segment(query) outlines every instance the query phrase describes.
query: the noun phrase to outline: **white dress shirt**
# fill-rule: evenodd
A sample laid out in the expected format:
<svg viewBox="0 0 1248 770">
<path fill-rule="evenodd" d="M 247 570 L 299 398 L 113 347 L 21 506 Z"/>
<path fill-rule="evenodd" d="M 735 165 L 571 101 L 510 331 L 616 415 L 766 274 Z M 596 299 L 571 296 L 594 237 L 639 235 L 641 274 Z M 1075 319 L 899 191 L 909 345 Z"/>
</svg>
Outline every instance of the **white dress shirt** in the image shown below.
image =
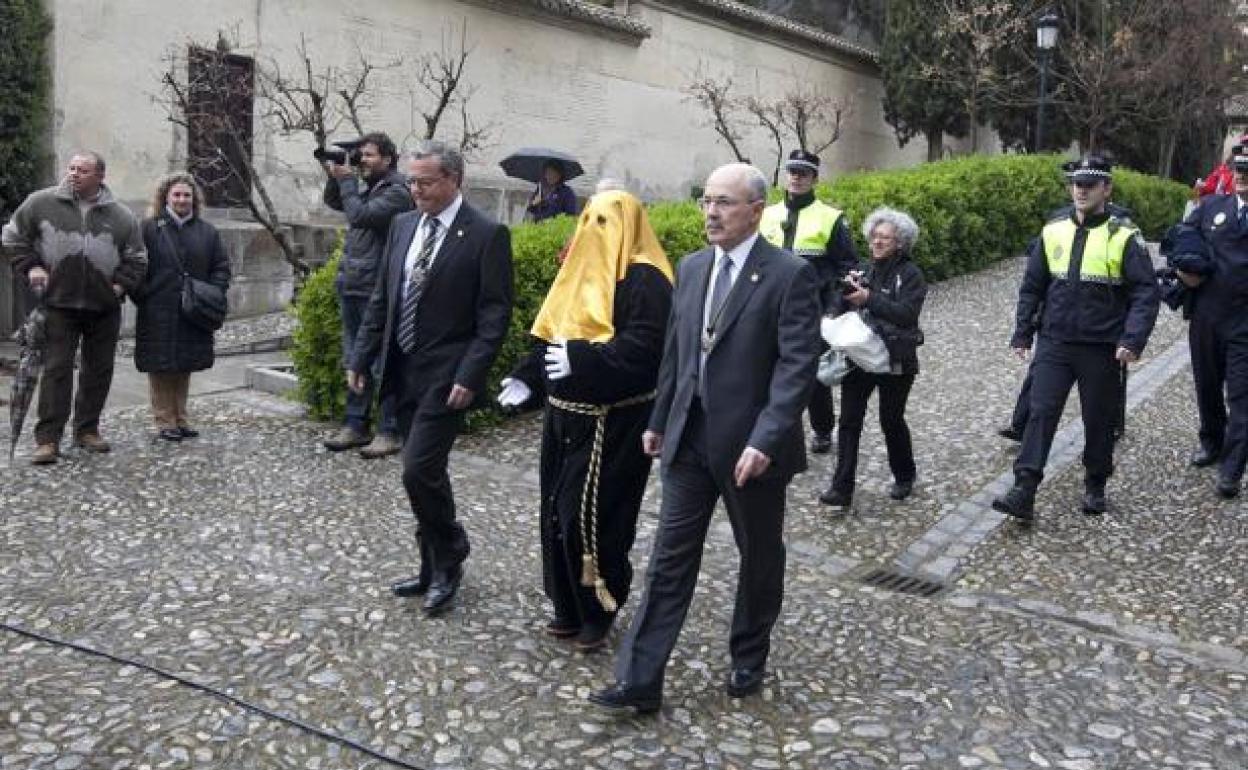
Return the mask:
<svg viewBox="0 0 1248 770">
<path fill-rule="evenodd" d="M 437 242 L 431 255 L 427 269 L 431 268 L 462 205 L 463 199 L 462 194 L 457 194 L 456 198 L 441 212 L 435 216 L 439 222 L 439 226 L 436 236 Z M 428 214 L 421 217 L 406 255 L 403 276 L 403 294 L 405 295 L 410 282 L 411 271 L 418 259 L 424 244 L 427 220 Z"/>
</svg>

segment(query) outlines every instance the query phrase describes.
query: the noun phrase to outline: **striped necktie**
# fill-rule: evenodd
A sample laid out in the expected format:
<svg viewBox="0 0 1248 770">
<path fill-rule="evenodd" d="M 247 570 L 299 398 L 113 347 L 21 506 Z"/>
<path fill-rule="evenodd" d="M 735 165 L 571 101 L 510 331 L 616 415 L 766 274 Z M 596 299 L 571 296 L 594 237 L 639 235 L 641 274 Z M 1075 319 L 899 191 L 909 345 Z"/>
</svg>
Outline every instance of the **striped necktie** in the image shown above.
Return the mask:
<svg viewBox="0 0 1248 770">
<path fill-rule="evenodd" d="M 398 333 L 398 343 L 403 353 L 409 354 L 415 349 L 416 339 L 416 310 L 427 281 L 430 264 L 437 241 L 439 220 L 435 217 L 428 216 L 425 223 L 423 238 L 419 254 L 411 270 L 403 298 Z"/>
</svg>

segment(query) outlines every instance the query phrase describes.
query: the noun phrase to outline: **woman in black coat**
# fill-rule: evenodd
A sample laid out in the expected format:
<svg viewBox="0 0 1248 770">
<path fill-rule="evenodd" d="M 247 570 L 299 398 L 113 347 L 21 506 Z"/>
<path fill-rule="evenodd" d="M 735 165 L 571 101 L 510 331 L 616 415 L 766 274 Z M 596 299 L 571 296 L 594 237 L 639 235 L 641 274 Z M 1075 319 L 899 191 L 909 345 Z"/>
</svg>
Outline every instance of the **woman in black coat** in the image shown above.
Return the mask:
<svg viewBox="0 0 1248 770">
<path fill-rule="evenodd" d="M 133 298 L 137 306 L 135 362 L 137 370 L 148 373 L 153 416 L 161 439 L 172 441 L 195 437 L 199 433 L 188 424 L 187 405 L 190 373 L 210 368 L 214 361 L 214 332 L 185 320 L 180 309 L 184 273 L 213 284 L 224 292 L 229 286 L 231 275 L 229 259 L 217 229 L 200 218 L 203 195 L 202 189 L 189 173 L 173 173 L 162 178 L 154 195 L 142 231 L 148 257 L 147 276 Z"/>
<path fill-rule="evenodd" d="M 898 501 L 911 495 L 916 474 L 911 437 L 904 415 L 909 393 L 918 372 L 917 348 L 924 339 L 918 324 L 927 289 L 921 270 L 909 257 L 920 230 L 909 214 L 882 207 L 868 215 L 863 230 L 870 246 L 871 262 L 864 274 L 849 276 L 840 302 L 843 310 L 861 312 L 864 322 L 883 339 L 889 354 L 889 372 L 876 374 L 853 367 L 841 382 L 842 416 L 839 424 L 836 466 L 829 489 L 819 496 L 822 503 L 843 510 L 850 506 L 855 483 L 859 443 L 871 391 L 880 389 L 879 417 L 894 481 L 889 490 L 890 497 Z"/>
</svg>

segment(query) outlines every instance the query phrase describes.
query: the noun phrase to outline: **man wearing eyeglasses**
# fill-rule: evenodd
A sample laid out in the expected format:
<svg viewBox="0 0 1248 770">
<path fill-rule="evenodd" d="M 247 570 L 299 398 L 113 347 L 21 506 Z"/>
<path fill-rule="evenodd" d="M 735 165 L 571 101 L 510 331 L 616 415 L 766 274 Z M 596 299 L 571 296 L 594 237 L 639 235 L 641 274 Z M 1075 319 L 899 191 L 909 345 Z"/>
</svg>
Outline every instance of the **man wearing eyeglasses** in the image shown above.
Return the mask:
<svg viewBox="0 0 1248 770">
<path fill-rule="evenodd" d="M 509 230 L 466 203 L 460 191 L 464 176 L 464 159 L 458 151 L 441 142 L 428 142 L 405 160 L 406 181 L 417 210 L 395 217 L 386 244 L 384 265 L 364 316 L 346 377 L 350 390 L 361 392 L 375 360 L 381 363 L 381 397 L 394 395 L 399 430 L 405 437 L 402 453 L 403 483 L 416 519 L 421 562 L 419 574 L 393 584 L 392 592 L 399 597 L 424 596 L 423 609 L 431 617 L 450 608 L 463 576 L 462 565 L 470 552 L 467 534 L 457 518 L 447 466 L 450 451 L 467 410 L 484 391 L 487 376 L 508 328 L 514 298 Z"/>
<path fill-rule="evenodd" d="M 1105 209 L 1112 193 L 1112 165 L 1100 155 L 1089 155 L 1065 165 L 1074 211 L 1048 223 L 1032 246 L 1019 295 L 1011 347 L 1020 358 L 1028 358 L 1037 330 L 1042 338 L 1032 370 L 1031 404 L 1019 455 L 1014 465 L 1015 483 L 1005 495 L 993 501 L 993 508 L 1028 523 L 1034 518 L 1035 497 L 1066 400 L 1073 385 L 1078 385 L 1085 436 L 1083 512 L 1096 515 L 1107 511 L 1106 483 L 1113 470 L 1113 431 L 1121 366 L 1138 360 L 1150 336 L 1160 304 L 1152 263 L 1138 230 Z"/>
<path fill-rule="evenodd" d="M 616 684 L 590 695 L 592 703 L 612 713 L 655 713 L 661 706 L 665 669 L 694 593 L 706 533 L 716 504 L 722 498 L 742 558 L 729 644 L 732 666 L 725 683 L 729 697 L 745 697 L 762 689 L 772 627 L 780 613 L 786 553 L 782 539 L 786 489 L 792 477 L 807 468 L 801 418 L 809 396 L 820 348 L 818 279 L 808 261 L 770 244 L 758 234 L 767 192 L 767 181 L 755 167 L 739 163 L 720 167 L 708 178 L 702 203 L 709 246 L 680 262 L 652 415 L 642 443 L 647 455 L 661 458 L 663 501 L 644 596 L 616 659 Z"/>
</svg>

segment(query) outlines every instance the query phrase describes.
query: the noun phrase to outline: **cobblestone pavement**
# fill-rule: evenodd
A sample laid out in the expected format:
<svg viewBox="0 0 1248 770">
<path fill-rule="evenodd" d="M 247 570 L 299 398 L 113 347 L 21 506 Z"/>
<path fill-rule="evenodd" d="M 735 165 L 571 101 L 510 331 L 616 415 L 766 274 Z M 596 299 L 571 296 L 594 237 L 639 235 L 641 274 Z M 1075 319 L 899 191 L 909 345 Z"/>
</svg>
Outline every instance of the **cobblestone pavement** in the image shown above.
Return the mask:
<svg viewBox="0 0 1248 770">
<path fill-rule="evenodd" d="M 664 708 L 658 719 L 609 721 L 584 704 L 584 695 L 610 677 L 610 656 L 577 654 L 545 635 L 536 532 L 536 416 L 460 440 L 453 462 L 453 481 L 474 546 L 459 607 L 440 620 L 424 619 L 414 601 L 395 600 L 385 587 L 413 570 L 414 547 L 396 459 L 368 462 L 319 448 L 330 428 L 303 420 L 292 403 L 242 390 L 193 398 L 202 438 L 173 446 L 154 442 L 144 407 L 115 408 L 105 418 L 114 453 L 88 457 L 73 451 L 51 470 L 18 463 L 0 473 L 0 621 L 135 659 L 427 768 L 1142 768 L 1248 768 L 1248 639 L 1245 635 L 1245 506 L 1215 500 L 1210 475 L 1184 465 L 1194 440 L 1189 374 L 1163 369 L 1183 328 L 1167 313 L 1158 328 L 1120 451 L 1109 516 L 1093 520 L 1071 512 L 1081 478 L 1077 465 L 1060 468 L 1042 488 L 1039 525 L 1027 532 L 982 515 L 964 530 L 945 526 L 1010 467 L 1010 448 L 991 434 L 1007 415 L 1022 368 L 1005 353 L 1004 336 L 1017 262 L 935 287 L 925 315 L 928 342 L 910 413 L 922 477 L 917 495 L 898 505 L 882 494 L 888 481 L 878 429 L 867 429 L 855 512 L 835 519 L 812 498 L 827 480 L 827 465 L 799 479 L 791 494 L 786 600 L 763 696 L 734 702 L 723 694 L 728 618 L 736 577 L 736 553 L 722 516 L 712 529 L 697 598 L 671 665 Z M 0 630 L 0 768 L 385 768 L 390 764 L 136 667 L 117 664 Z M 949 530 L 949 590 L 928 600 L 865 587 L 855 579 L 868 567 L 892 565 L 943 526 Z M 650 489 L 633 563 L 643 565 L 653 532 L 657 488 Z"/>
</svg>

